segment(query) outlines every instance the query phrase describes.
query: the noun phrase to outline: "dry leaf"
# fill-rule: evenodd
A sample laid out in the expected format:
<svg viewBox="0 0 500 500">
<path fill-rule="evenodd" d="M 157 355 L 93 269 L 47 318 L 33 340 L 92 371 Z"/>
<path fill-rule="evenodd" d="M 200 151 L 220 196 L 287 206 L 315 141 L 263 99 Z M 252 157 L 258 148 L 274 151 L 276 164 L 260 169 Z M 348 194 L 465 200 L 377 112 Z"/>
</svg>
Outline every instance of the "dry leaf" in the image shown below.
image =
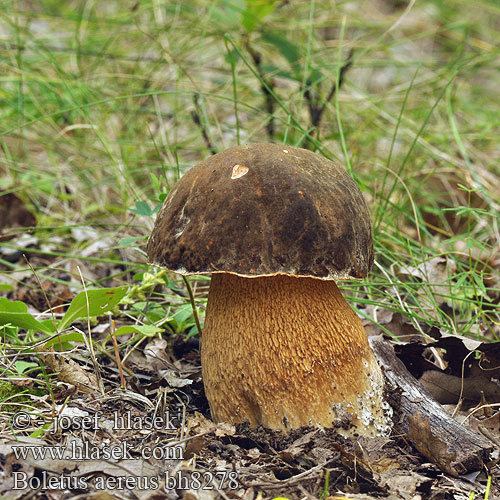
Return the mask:
<svg viewBox="0 0 500 500">
<path fill-rule="evenodd" d="M 11 239 L 19 233 L 15 229 L 36 226 L 36 221 L 35 216 L 28 210 L 21 199 L 13 193 L 0 194 L 0 241 L 6 241 Z"/>
<path fill-rule="evenodd" d="M 488 402 L 498 400 L 499 390 L 498 386 L 481 373 L 477 375 L 464 378 L 457 376 L 450 375 L 438 370 L 427 370 L 419 380 L 432 394 L 437 401 L 442 404 L 458 404 L 459 400 L 462 399 L 473 401 L 479 401 L 482 393 Z"/>
<path fill-rule="evenodd" d="M 98 383 L 96 375 L 85 371 L 78 363 L 67 357 L 57 353 L 53 349 L 50 351 L 45 351 L 41 346 L 36 349 L 41 356 L 49 371 L 49 372 L 56 373 L 59 380 L 75 386 L 82 392 L 93 393 L 98 387 Z"/>
<path fill-rule="evenodd" d="M 167 368 L 176 368 L 172 364 L 166 352 L 168 346 L 168 342 L 163 338 L 153 338 L 147 345 L 144 349 L 144 354 L 146 357 L 146 361 L 148 365 L 148 369 L 154 371 L 160 370 L 164 370 Z"/>
<path fill-rule="evenodd" d="M 400 471 L 394 471 L 389 474 L 385 474 L 381 476 L 381 484 L 389 488 L 390 491 L 398 492 L 402 499 L 407 500 L 414 500 L 418 487 L 421 492 L 420 485 L 431 482 L 433 480 L 409 470 Z"/>
<path fill-rule="evenodd" d="M 192 384 L 193 380 L 188 378 L 184 378 L 177 376 L 176 372 L 172 370 L 160 370 L 159 372 L 162 378 L 165 379 L 169 386 L 176 388 L 181 388 Z"/>
</svg>

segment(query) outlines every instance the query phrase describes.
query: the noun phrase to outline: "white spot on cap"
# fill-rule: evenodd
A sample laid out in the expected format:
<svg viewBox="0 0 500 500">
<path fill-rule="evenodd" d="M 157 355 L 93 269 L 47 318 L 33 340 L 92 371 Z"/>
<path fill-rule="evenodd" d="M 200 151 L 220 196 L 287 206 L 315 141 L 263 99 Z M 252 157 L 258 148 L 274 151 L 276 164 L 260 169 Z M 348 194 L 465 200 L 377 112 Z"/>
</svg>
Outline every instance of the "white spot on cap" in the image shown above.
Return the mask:
<svg viewBox="0 0 500 500">
<path fill-rule="evenodd" d="M 231 179 L 235 179 L 239 178 L 243 176 L 249 171 L 249 169 L 246 165 L 235 164 L 232 171 Z"/>
</svg>

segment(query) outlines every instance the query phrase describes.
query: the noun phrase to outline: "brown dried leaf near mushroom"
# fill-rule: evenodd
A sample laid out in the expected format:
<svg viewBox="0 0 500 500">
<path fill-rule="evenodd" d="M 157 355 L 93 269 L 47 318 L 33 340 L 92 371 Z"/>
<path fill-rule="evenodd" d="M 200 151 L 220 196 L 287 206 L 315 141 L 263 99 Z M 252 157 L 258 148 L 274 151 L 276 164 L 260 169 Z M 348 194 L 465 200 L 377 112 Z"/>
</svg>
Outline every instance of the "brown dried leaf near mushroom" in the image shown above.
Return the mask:
<svg viewBox="0 0 500 500">
<path fill-rule="evenodd" d="M 215 155 L 188 171 L 172 189 L 159 212 L 147 249 L 150 262 L 181 274 L 212 274 L 202 341 L 202 370 L 206 394 L 214 420 L 236 423 L 248 420 L 253 427 L 260 424 L 270 428 L 287 430 L 305 425 L 336 427 L 344 434 L 381 435 L 390 432 L 392 410 L 383 397 L 384 380 L 360 320 L 344 299 L 334 280 L 364 278 L 373 263 L 372 229 L 367 207 L 358 186 L 343 168 L 315 153 L 295 147 L 275 144 L 251 144 L 231 148 Z"/>
</svg>

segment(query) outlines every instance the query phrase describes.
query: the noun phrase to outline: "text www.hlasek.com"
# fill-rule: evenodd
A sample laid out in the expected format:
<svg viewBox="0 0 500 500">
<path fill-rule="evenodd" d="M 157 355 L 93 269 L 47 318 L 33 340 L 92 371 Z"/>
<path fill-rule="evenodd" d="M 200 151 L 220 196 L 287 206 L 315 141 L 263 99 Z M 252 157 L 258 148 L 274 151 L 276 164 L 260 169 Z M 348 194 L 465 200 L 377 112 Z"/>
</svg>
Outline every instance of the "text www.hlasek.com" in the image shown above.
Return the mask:
<svg viewBox="0 0 500 500">
<path fill-rule="evenodd" d="M 93 446 L 88 442 L 78 443 L 74 441 L 68 446 L 45 446 L 27 445 L 11 446 L 16 460 L 26 460 L 31 457 L 35 460 L 42 460 L 46 459 L 59 460 L 120 460 L 122 459 L 133 460 L 138 457 L 130 452 L 136 452 L 135 448 L 125 441 L 119 445 L 98 447 Z M 142 459 L 171 460 L 183 460 L 183 449 L 181 445 L 167 446 L 156 446 L 143 446 L 138 450 Z"/>
</svg>

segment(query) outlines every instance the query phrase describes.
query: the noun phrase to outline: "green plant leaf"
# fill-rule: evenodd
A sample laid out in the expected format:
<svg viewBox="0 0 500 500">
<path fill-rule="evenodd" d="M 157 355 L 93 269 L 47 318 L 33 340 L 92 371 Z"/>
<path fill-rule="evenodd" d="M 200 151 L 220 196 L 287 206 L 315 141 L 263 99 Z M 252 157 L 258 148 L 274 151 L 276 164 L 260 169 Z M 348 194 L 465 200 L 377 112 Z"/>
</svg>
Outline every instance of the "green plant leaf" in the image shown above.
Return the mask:
<svg viewBox="0 0 500 500">
<path fill-rule="evenodd" d="M 130 213 L 131 212 L 137 215 L 146 216 L 151 216 L 153 213 L 153 211 L 147 202 L 143 201 L 137 201 L 135 205 L 135 209 L 130 209 Z"/>
<path fill-rule="evenodd" d="M 7 338 L 15 344 L 19 344 L 20 343 L 19 332 L 19 327 L 13 326 L 9 323 L 6 326 L 5 324 L 0 326 L 0 337 L 4 342 Z"/>
<path fill-rule="evenodd" d="M 50 334 L 53 331 L 48 327 L 34 318 L 32 315 L 27 312 L 27 305 L 20 301 L 14 301 L 12 302 L 5 298 L 0 298 L 0 326 L 8 325 L 9 324 L 20 328 L 42 332 Z"/>
<path fill-rule="evenodd" d="M 210 21 L 223 24 L 225 30 L 231 30 L 239 28 L 241 21 L 242 12 L 245 10 L 245 0 L 220 0 L 217 2 L 213 2 L 213 8 L 211 8 L 211 17 Z"/>
<path fill-rule="evenodd" d="M 64 316 L 59 324 L 59 329 L 63 330 L 76 320 L 88 316 L 93 317 L 98 316 L 112 309 L 127 294 L 127 287 L 117 287 L 115 288 L 104 288 L 80 293 L 74 298 Z"/>
<path fill-rule="evenodd" d="M 50 331 L 51 335 L 52 334 L 56 333 L 56 326 L 54 323 L 54 322 L 53 318 L 51 318 L 41 321 L 41 323 L 44 327 L 44 331 Z"/>
<path fill-rule="evenodd" d="M 139 241 L 143 241 L 145 238 L 141 236 L 142 237 L 126 237 L 121 239 L 120 242 L 120 247 L 128 247 L 128 246 L 136 244 Z"/>
<path fill-rule="evenodd" d="M 225 53 L 224 59 L 227 64 L 231 64 L 231 62 L 232 62 L 236 63 L 240 58 L 238 52 L 234 49 Z"/>
<path fill-rule="evenodd" d="M 14 290 L 14 286 L 9 284 L 4 283 L 0 283 L 0 291 L 10 291 Z"/>
<path fill-rule="evenodd" d="M 116 335 L 118 336 L 133 333 L 138 333 L 148 337 L 152 337 L 159 332 L 163 331 L 163 329 L 154 325 L 126 325 L 121 327 L 116 330 Z"/>
<path fill-rule="evenodd" d="M 15 364 L 15 368 L 17 372 L 17 373 L 22 374 L 26 372 L 28 370 L 39 367 L 39 364 L 35 362 L 20 361 L 16 361 Z"/>
<path fill-rule="evenodd" d="M 136 315 L 141 314 L 139 315 L 145 314 L 147 319 L 152 323 L 165 319 L 166 313 L 165 309 L 160 305 L 151 301 L 147 303 L 143 301 L 138 301 L 131 304 L 131 308 L 129 312 Z"/>
<path fill-rule="evenodd" d="M 262 35 L 262 40 L 274 46 L 289 63 L 293 73 L 294 73 L 296 79 L 300 80 L 300 70 L 299 65 L 301 54 L 300 48 L 298 46 L 279 34 L 271 32 L 267 32 Z"/>
<path fill-rule="evenodd" d="M 36 320 L 32 315 L 28 313 L 12 312 L 6 312 L 0 311 L 0 326 L 4 326 L 9 324 L 14 326 L 28 330 L 32 330 L 46 333 L 49 334 L 53 332 L 47 328 L 41 323 Z"/>
<path fill-rule="evenodd" d="M 281 69 L 276 66 L 264 64 L 261 67 L 264 73 L 267 74 L 271 74 L 276 77 L 285 78 L 293 81 L 297 81 L 297 77 L 290 72 L 291 71 Z"/>
<path fill-rule="evenodd" d="M 27 305 L 21 301 L 11 301 L 5 298 L 0 298 L 0 312 L 13 312 L 24 313 L 28 311 Z"/>
<path fill-rule="evenodd" d="M 157 175 L 156 175 L 152 172 L 150 172 L 149 176 L 152 184 L 155 188 L 158 192 L 159 191 L 162 189 L 160 180 L 159 179 Z"/>
<path fill-rule="evenodd" d="M 192 315 L 193 313 L 191 304 L 184 304 L 178 308 L 173 317 L 178 324 L 182 324 L 188 320 Z"/>
<path fill-rule="evenodd" d="M 277 5 L 277 0 L 247 0 L 245 3 L 246 7 L 242 14 L 242 24 L 247 32 L 251 32 L 260 24 L 263 19 L 274 11 Z"/>
<path fill-rule="evenodd" d="M 172 318 L 168 320 L 168 325 L 173 328 L 175 333 L 180 333 L 191 327 L 195 322 L 194 318 L 191 304 L 187 303 L 180 306 L 174 314 Z"/>
<path fill-rule="evenodd" d="M 85 341 L 82 334 L 76 331 L 72 331 L 67 333 L 56 336 L 47 341 L 43 346 L 48 349 L 52 346 L 58 347 L 62 344 L 67 344 L 71 342 L 80 342 L 84 343 Z"/>
</svg>

